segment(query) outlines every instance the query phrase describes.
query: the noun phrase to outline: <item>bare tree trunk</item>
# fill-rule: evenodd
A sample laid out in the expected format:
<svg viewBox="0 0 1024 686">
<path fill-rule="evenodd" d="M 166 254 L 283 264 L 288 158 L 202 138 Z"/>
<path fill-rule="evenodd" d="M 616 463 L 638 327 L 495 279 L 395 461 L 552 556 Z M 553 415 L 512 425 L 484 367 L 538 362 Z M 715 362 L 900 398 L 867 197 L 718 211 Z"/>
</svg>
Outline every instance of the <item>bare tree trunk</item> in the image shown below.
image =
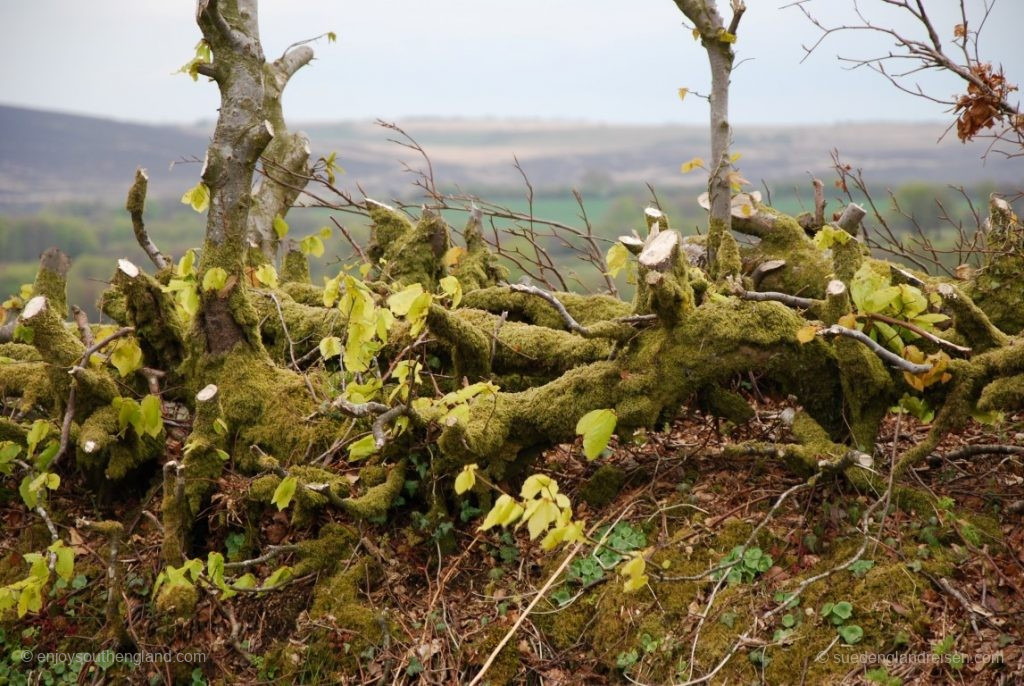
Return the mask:
<svg viewBox="0 0 1024 686">
<path fill-rule="evenodd" d="M 711 148 L 709 190 L 710 214 L 707 250 L 712 275 L 717 275 L 717 256 L 722 238 L 731 231 L 730 148 L 731 129 L 728 120 L 728 104 L 730 77 L 734 59 L 732 47 L 740 18 L 746 7 L 740 0 L 733 0 L 732 7 L 734 13 L 730 26 L 726 29 L 714 0 L 674 0 L 677 7 L 694 25 L 707 52 L 711 71 L 712 83 L 710 98 L 710 128 Z"/>
<path fill-rule="evenodd" d="M 233 288 L 227 286 L 219 292 L 204 292 L 198 319 L 207 353 L 224 354 L 240 342 L 257 343 L 243 313 L 248 307 L 242 283 L 242 269 L 246 243 L 248 216 L 252 200 L 252 181 L 255 164 L 275 133 L 265 114 L 264 58 L 259 38 L 257 0 L 199 0 L 196 18 L 215 58 L 207 74 L 217 82 L 221 95 L 221 107 L 213 138 L 207 152 L 202 178 L 211 193 L 205 244 L 200 265 L 200 275 L 216 267 L 224 269 Z"/>
</svg>

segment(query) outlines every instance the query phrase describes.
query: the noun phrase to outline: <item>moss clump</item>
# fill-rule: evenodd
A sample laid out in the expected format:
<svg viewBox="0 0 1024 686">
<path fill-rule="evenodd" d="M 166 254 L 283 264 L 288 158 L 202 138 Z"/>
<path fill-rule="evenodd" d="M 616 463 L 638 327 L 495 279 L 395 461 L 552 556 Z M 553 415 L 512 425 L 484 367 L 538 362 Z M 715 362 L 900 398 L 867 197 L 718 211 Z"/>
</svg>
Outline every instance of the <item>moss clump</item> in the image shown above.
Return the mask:
<svg viewBox="0 0 1024 686">
<path fill-rule="evenodd" d="M 508 684 L 519 683 L 516 679 L 521 667 L 521 661 L 514 641 L 509 641 L 502 648 L 488 670 L 482 682 L 489 686 L 507 686 Z M 487 626 L 482 633 L 467 644 L 466 649 L 469 654 L 470 664 L 480 668 L 510 628 L 511 621 L 493 623 Z"/>
<path fill-rule="evenodd" d="M 81 426 L 76 443 L 76 463 L 88 472 L 96 474 L 101 473 L 108 479 L 117 481 L 124 478 L 130 472 L 141 465 L 160 456 L 163 452 L 164 442 L 164 435 L 163 431 L 155 438 L 148 435 L 138 436 L 133 428 L 129 427 L 119 436 L 118 412 L 111 406 L 104 406 L 92 413 Z"/>
<path fill-rule="evenodd" d="M 281 271 L 280 278 L 281 283 L 311 284 L 308 258 L 301 251 L 292 249 L 287 251 L 284 258 Z"/>
<path fill-rule="evenodd" d="M 167 584 L 162 587 L 156 598 L 156 609 L 161 613 L 177 620 L 188 620 L 194 615 L 199 596 L 196 587 L 190 584 Z"/>
<path fill-rule="evenodd" d="M 594 508 L 601 508 L 612 502 L 619 493 L 625 481 L 625 472 L 620 468 L 611 464 L 604 464 L 597 469 L 580 490 L 580 497 L 589 505 Z"/>
<path fill-rule="evenodd" d="M 0 363 L 0 395 L 8 398 L 19 397 L 16 407 L 20 413 L 27 414 L 36 404 L 52 409 L 56 416 L 58 407 L 62 403 L 54 392 L 47 366 L 44 362 L 17 361 L 8 363 Z"/>
<path fill-rule="evenodd" d="M 350 515 L 359 519 L 369 519 L 384 516 L 403 487 L 405 478 L 405 461 L 403 460 L 391 468 L 384 482 L 370 488 L 361 496 L 343 499 L 342 506 Z"/>
<path fill-rule="evenodd" d="M 480 289 L 466 293 L 463 300 L 463 307 L 485 310 L 495 314 L 508 312 L 509 321 L 517 321 L 555 329 L 566 330 L 565 322 L 551 305 L 542 299 L 530 294 L 512 292 L 502 286 Z M 591 324 L 629 315 L 631 310 L 628 304 L 617 298 L 606 295 L 596 295 L 588 296 L 571 293 L 557 292 L 553 294 L 566 308 L 576 321 L 585 326 Z"/>
<path fill-rule="evenodd" d="M 703 390 L 700 395 L 702 404 L 711 414 L 725 419 L 737 425 L 745 423 L 754 417 L 755 413 L 747 401 L 739 394 L 731 390 L 716 385 Z"/>
<path fill-rule="evenodd" d="M 450 246 L 448 226 L 441 216 L 425 209 L 415 227 L 406 229 L 400 233 L 395 233 L 396 224 L 401 225 L 390 217 L 394 210 L 387 211 L 376 208 L 370 210 L 374 222 L 373 239 L 371 257 L 380 247 L 380 280 L 402 286 L 418 282 L 429 292 L 436 290 L 438 281 L 447 274 L 442 259 Z M 388 213 L 389 217 L 384 228 L 378 228 L 377 215 L 382 211 Z"/>
<path fill-rule="evenodd" d="M 339 561 L 344 560 L 359 539 L 358 533 L 350 528 L 336 523 L 328 523 L 322 527 L 317 538 L 302 541 L 297 544 L 299 561 L 294 567 L 293 572 L 294 576 L 299 577 L 316 572 L 333 573 Z"/>
</svg>

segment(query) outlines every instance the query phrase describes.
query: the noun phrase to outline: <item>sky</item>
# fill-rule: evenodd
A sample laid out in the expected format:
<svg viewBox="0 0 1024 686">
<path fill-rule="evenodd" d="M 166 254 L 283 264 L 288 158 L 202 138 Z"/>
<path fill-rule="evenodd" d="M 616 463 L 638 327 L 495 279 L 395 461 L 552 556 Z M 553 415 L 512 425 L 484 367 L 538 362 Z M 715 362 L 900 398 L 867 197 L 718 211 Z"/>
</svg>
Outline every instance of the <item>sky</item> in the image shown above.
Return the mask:
<svg viewBox="0 0 1024 686">
<path fill-rule="evenodd" d="M 262 40 L 268 57 L 277 57 L 290 43 L 328 31 L 337 32 L 337 43 L 317 42 L 317 60 L 294 77 L 285 95 L 285 116 L 294 121 L 382 118 L 398 121 L 419 116 L 566 119 L 616 123 L 706 123 L 707 104 L 693 96 L 680 103 L 677 88 L 708 92 L 707 57 L 669 0 L 265 0 L 260 3 Z M 0 4 L 0 103 L 156 123 L 190 123 L 214 118 L 219 99 L 214 85 L 201 78 L 197 84 L 175 70 L 190 59 L 200 33 L 194 22 L 194 3 L 183 0 L 3 0 Z M 860 32 L 836 35 L 805 60 L 801 45 L 814 43 L 818 33 L 797 9 L 779 7 L 790 0 L 748 0 L 736 47 L 740 63 L 733 76 L 731 114 L 734 124 L 831 123 L 855 120 L 948 120 L 942 106 L 898 92 L 880 76 L 865 69 L 846 70 L 836 56 L 872 57 L 886 52 L 889 43 Z M 1004 66 L 1011 80 L 1024 81 L 1024 52 L 1018 32 L 1024 23 L 1024 1 L 998 0 L 982 35 L 983 57 Z M 852 0 L 809 0 L 808 7 L 827 24 L 851 20 Z M 959 17 L 949 13 L 954 0 L 929 0 L 937 27 L 950 39 Z M 906 27 L 878 0 L 860 0 L 861 7 L 880 23 Z M 954 78 L 924 76 L 923 88 L 944 97 L 960 87 Z M 983 0 L 968 0 L 969 7 L 977 8 Z"/>
</svg>

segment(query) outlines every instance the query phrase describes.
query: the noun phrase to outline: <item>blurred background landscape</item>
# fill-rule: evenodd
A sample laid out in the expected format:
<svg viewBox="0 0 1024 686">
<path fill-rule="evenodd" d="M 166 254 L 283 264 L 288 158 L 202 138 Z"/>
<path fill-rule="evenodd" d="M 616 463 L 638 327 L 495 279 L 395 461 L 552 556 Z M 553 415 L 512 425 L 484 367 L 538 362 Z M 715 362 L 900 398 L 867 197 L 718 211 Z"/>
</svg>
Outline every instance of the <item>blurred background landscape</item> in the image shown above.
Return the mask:
<svg viewBox="0 0 1024 686">
<path fill-rule="evenodd" d="M 51 245 L 59 246 L 74 258 L 70 278 L 71 299 L 96 314 L 93 305 L 120 256 L 147 264 L 135 241 L 123 202 L 137 165 L 146 168 L 150 177 L 146 224 L 160 248 L 176 257 L 201 244 L 205 218 L 180 202 L 182 193 L 195 184 L 213 121 L 178 126 L 143 124 L 0 105 L 0 250 L 0 295 L 14 293 L 33 278 L 39 253 Z M 528 211 L 525 182 L 515 165 L 517 159 L 534 190 L 534 215 L 580 227 L 586 225 L 572 190 L 581 192 L 587 219 L 597 235 L 610 239 L 640 227 L 642 208 L 652 202 L 651 186 L 675 225 L 686 233 L 699 233 L 706 219 L 696 200 L 706 181 L 702 171 L 680 174 L 680 163 L 707 153 L 705 126 L 600 124 L 584 121 L 431 117 L 397 122 L 429 153 L 439 190 L 474 195 L 519 211 Z M 735 142 L 741 174 L 774 206 L 793 214 L 811 208 L 811 176 L 824 180 L 830 211 L 841 207 L 831 152 L 863 174 L 878 208 L 897 232 L 912 233 L 915 220 L 937 245 L 952 244 L 958 221 L 971 228 L 976 223 L 968 199 L 983 209 L 989 192 L 1012 193 L 1024 183 L 1021 162 L 990 156 L 982 163 L 983 143 L 963 145 L 951 135 L 938 142 L 944 126 L 938 122 L 853 122 L 824 126 L 807 125 L 736 126 Z M 335 152 L 344 171 L 337 184 L 359 198 L 363 189 L 375 199 L 418 203 L 423 196 L 408 168 L 425 167 L 419 155 L 388 140 L 396 134 L 368 120 L 290 124 L 308 134 L 317 157 Z M 367 231 L 361 217 L 314 208 L 296 208 L 288 217 L 292 237 L 301 238 L 338 219 L 358 241 Z M 314 280 L 339 269 L 353 254 L 336 230 L 314 267 Z M 572 272 L 575 260 L 562 246 L 551 244 L 552 254 Z M 598 286 L 597 274 L 582 265 L 579 277 L 585 286 Z M 310 191 L 330 200 L 330 193 L 311 186 Z M 448 219 L 457 227 L 464 218 L 455 213 Z"/>
</svg>

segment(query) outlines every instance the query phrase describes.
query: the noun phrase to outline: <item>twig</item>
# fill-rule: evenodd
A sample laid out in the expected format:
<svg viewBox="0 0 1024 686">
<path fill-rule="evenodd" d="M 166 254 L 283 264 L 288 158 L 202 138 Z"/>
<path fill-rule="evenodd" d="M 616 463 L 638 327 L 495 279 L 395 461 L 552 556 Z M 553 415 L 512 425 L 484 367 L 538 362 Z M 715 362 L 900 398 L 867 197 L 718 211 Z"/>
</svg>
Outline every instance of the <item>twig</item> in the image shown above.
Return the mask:
<svg viewBox="0 0 1024 686">
<path fill-rule="evenodd" d="M 536 296 L 545 300 L 553 306 L 561 317 L 569 330 L 584 336 L 590 335 L 590 331 L 578 323 L 567 310 L 563 304 L 551 293 L 540 288 L 533 286 L 518 284 L 513 284 L 508 287 L 513 292 L 525 293 Z"/>
<path fill-rule="evenodd" d="M 933 368 L 931 364 L 917 364 L 903 358 L 888 350 L 862 332 L 839 325 L 833 325 L 817 332 L 819 336 L 827 337 L 839 335 L 854 339 L 865 345 L 881 358 L 892 366 L 912 374 L 925 374 Z"/>
</svg>

